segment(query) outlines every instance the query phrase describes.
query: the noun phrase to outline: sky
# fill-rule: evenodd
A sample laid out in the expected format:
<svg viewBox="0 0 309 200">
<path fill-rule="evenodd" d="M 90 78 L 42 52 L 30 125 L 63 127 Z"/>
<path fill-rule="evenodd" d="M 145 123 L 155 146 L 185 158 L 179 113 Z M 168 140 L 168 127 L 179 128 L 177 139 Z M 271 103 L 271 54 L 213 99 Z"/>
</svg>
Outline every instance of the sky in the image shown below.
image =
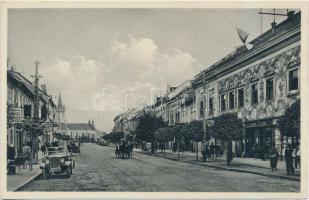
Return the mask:
<svg viewBox="0 0 309 200">
<path fill-rule="evenodd" d="M 113 9 L 10 9 L 8 15 L 8 54 L 10 66 L 30 79 L 30 75 L 34 74 L 34 64 L 37 59 L 39 63 L 40 84 L 46 84 L 48 93 L 52 95 L 54 102 L 58 102 L 57 97 L 61 93 L 66 109 L 66 122 L 86 122 L 90 119 L 94 119 L 97 129 L 104 131 L 110 131 L 113 126 L 113 120 L 117 114 L 132 108 L 150 104 L 156 95 L 164 95 L 167 85 L 176 86 L 187 80 L 192 79 L 197 74 L 230 53 L 237 47 L 243 45 L 235 29 L 239 28 L 249 33 L 248 42 L 271 28 L 270 24 L 273 20 L 273 16 L 263 16 L 261 30 L 261 17 L 258 13 L 259 9 L 122 9 Z M 275 18 L 278 23 L 286 18 L 279 16 Z M 278 13 L 285 13 L 285 10 L 277 10 Z M 263 11 L 272 11 L 263 8 Z"/>
</svg>

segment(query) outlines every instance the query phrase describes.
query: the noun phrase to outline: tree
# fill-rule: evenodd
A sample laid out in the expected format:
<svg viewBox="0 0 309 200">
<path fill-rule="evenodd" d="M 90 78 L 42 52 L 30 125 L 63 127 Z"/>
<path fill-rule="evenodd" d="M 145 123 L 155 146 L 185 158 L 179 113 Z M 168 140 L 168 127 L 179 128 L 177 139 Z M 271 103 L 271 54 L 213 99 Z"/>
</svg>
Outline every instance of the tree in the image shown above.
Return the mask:
<svg viewBox="0 0 309 200">
<path fill-rule="evenodd" d="M 228 143 L 227 159 L 227 163 L 229 166 L 231 159 L 232 161 L 232 140 L 239 140 L 243 138 L 244 134 L 244 126 L 243 121 L 239 118 L 238 118 L 236 113 L 225 113 L 227 114 L 223 114 L 218 117 L 214 118 L 214 122 L 212 127 L 210 128 L 211 130 L 211 136 L 215 138 L 221 139 L 223 141 L 227 141 Z"/>
<path fill-rule="evenodd" d="M 300 116 L 300 100 L 298 100 L 290 106 L 285 112 L 283 116 L 277 121 L 277 127 L 280 131 L 282 135 L 289 137 L 299 137 Z"/>
<path fill-rule="evenodd" d="M 144 113 L 138 120 L 138 126 L 137 126 L 135 131 L 136 137 L 136 139 L 143 141 L 151 142 L 152 153 L 154 153 L 154 147 L 155 135 L 155 131 L 160 128 L 165 126 L 165 124 L 162 118 L 160 118 L 150 113 Z"/>
<path fill-rule="evenodd" d="M 203 139 L 204 132 L 203 129 L 203 122 L 201 121 L 194 120 L 184 126 L 183 130 L 186 134 L 185 135 L 185 140 L 191 140 L 195 142 L 196 142 L 196 160 L 198 160 L 198 142 L 202 141 Z"/>
</svg>

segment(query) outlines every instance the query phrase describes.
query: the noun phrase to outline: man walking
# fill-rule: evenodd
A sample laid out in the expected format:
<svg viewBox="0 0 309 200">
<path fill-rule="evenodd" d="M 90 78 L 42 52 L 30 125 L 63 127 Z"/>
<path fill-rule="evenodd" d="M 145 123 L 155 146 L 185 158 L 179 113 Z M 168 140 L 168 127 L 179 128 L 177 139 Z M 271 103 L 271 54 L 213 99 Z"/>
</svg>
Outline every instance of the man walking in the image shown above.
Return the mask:
<svg viewBox="0 0 309 200">
<path fill-rule="evenodd" d="M 215 146 L 213 142 L 212 143 L 210 146 L 210 149 L 211 157 L 214 158 L 215 152 Z"/>
<path fill-rule="evenodd" d="M 293 161 L 292 150 L 293 152 L 291 145 L 288 144 L 285 149 L 285 158 L 286 166 L 287 174 L 290 175 L 294 175 L 294 170 Z"/>
</svg>

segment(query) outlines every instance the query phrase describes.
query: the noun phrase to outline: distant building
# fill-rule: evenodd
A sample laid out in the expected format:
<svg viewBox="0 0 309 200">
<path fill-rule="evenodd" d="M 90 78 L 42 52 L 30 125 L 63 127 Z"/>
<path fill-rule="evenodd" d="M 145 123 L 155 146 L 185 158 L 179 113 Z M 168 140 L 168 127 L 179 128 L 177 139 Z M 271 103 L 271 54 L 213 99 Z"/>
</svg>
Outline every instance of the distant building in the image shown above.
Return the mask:
<svg viewBox="0 0 309 200">
<path fill-rule="evenodd" d="M 97 134 L 98 132 L 95 127 L 94 120 L 91 121 L 91 123 L 89 119 L 88 123 L 62 123 L 61 126 L 61 132 L 63 135 L 67 135 L 71 137 L 73 139 L 77 139 L 84 136 L 92 139 L 93 137 L 95 140 L 101 135 Z"/>
</svg>

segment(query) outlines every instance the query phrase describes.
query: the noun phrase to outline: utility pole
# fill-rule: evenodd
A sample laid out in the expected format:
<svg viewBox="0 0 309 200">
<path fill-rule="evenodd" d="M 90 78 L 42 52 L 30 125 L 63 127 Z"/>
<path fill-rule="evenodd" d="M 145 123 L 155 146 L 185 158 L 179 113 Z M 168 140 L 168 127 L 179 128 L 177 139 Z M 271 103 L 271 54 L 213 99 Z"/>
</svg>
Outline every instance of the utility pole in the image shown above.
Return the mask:
<svg viewBox="0 0 309 200">
<path fill-rule="evenodd" d="M 37 61 L 35 61 L 35 75 L 31 77 L 34 77 L 34 83 L 35 87 L 34 96 L 34 111 L 33 126 L 36 128 L 40 127 L 39 126 L 39 104 L 40 96 L 38 87 L 39 83 L 39 77 L 42 77 L 38 75 L 38 67 L 40 63 Z M 32 152 L 32 156 L 33 158 L 35 157 L 34 153 L 35 153 L 34 149 L 36 149 L 36 143 L 37 138 L 35 134 L 37 133 L 33 132 L 31 135 Z M 38 153 L 37 150 L 36 153 Z"/>
</svg>

